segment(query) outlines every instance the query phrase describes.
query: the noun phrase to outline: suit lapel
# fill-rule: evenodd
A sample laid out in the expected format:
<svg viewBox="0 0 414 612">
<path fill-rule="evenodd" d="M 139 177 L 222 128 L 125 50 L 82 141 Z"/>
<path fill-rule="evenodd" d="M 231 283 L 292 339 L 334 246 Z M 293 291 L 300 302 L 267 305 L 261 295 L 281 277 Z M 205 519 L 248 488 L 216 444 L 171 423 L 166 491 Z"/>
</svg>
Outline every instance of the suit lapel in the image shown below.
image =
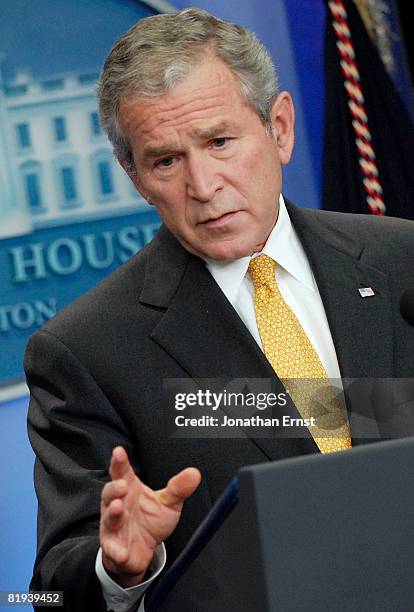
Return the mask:
<svg viewBox="0 0 414 612">
<path fill-rule="evenodd" d="M 164 228 L 160 233 L 156 251 L 148 258 L 145 284 L 139 301 L 167 309 L 151 335 L 152 339 L 172 356 L 192 378 L 264 378 L 275 379 L 275 373 L 255 341 L 201 260 L 187 253 Z M 270 460 L 282 456 L 280 445 L 287 445 L 286 455 L 310 453 L 317 450 L 312 439 L 278 440 L 278 450 L 274 438 L 252 438 L 253 443 L 257 445 Z M 158 273 L 163 268 L 161 284 Z M 294 416 L 299 416 L 295 410 Z"/>
<path fill-rule="evenodd" d="M 309 259 L 322 299 L 336 350 L 342 378 L 360 378 L 365 377 L 380 378 L 393 376 L 393 339 L 391 302 L 389 294 L 389 284 L 387 275 L 365 262 L 366 255 L 364 246 L 351 238 L 324 226 L 324 213 L 315 214 L 315 211 L 308 211 L 288 205 L 289 214 Z M 362 298 L 357 289 L 370 286 L 375 292 L 374 296 Z"/>
<path fill-rule="evenodd" d="M 387 275 L 367 263 L 368 256 L 363 245 L 356 242 L 332 228 L 327 229 L 324 225 L 324 214 L 298 209 L 288 204 L 289 213 L 309 259 L 322 299 L 336 350 L 342 379 L 389 378 L 393 376 L 393 328 L 389 281 Z M 369 388 L 369 382 L 356 381 L 348 387 L 347 399 L 350 421 L 351 434 L 355 444 L 374 440 L 380 438 L 372 401 L 363 401 L 364 394 Z M 359 295 L 358 288 L 371 287 L 375 292 L 374 296 L 363 298 Z"/>
<path fill-rule="evenodd" d="M 254 340 L 231 305 L 227 300 L 201 260 L 191 257 L 187 266 L 180 285 L 170 303 L 167 311 L 159 324 L 153 332 L 152 337 L 170 353 L 192 377 L 216 377 L 269 376 L 270 366 Z"/>
</svg>

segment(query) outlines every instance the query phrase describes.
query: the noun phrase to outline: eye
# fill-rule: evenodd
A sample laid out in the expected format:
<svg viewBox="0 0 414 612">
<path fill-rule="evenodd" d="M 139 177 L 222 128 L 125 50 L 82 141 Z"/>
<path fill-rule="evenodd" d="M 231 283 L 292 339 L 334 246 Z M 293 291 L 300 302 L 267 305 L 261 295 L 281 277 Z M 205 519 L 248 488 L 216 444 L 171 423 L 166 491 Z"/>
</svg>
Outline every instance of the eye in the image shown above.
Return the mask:
<svg viewBox="0 0 414 612">
<path fill-rule="evenodd" d="M 156 161 L 154 165 L 156 166 L 154 167 L 168 168 L 172 166 L 174 162 L 174 158 L 172 157 L 166 157 Z"/>
<path fill-rule="evenodd" d="M 212 143 L 214 147 L 219 148 L 223 148 L 227 143 L 230 139 L 226 137 L 220 137 L 212 140 Z"/>
</svg>

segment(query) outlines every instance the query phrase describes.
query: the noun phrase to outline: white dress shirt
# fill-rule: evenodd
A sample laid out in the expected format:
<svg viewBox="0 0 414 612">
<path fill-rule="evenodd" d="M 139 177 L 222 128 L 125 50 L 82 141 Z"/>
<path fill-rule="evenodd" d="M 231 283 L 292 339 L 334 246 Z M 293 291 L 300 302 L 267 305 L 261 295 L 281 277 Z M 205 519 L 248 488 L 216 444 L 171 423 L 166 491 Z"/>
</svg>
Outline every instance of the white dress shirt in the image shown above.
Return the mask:
<svg viewBox="0 0 414 612">
<path fill-rule="evenodd" d="M 164 568 L 166 561 L 166 553 L 164 544 L 160 544 L 156 549 L 149 569 L 152 574 L 149 579 L 136 586 L 125 589 L 111 579 L 103 567 L 102 558 L 102 549 L 100 548 L 97 555 L 95 566 L 95 570 L 102 587 L 103 595 L 108 608 L 116 612 L 127 612 L 134 609 L 134 602 L 137 607 L 139 601 L 149 586 Z M 144 603 L 144 597 L 136 612 L 145 612 Z"/>
<path fill-rule="evenodd" d="M 330 379 L 340 379 L 340 371 L 334 345 L 320 294 L 306 255 L 292 224 L 282 196 L 281 195 L 278 219 L 262 251 L 276 261 L 276 278 L 281 294 L 298 319 L 318 354 Z M 254 288 L 248 272 L 251 255 L 237 260 L 221 262 L 206 260 L 207 268 L 258 344 L 263 351 L 255 316 L 254 303 Z M 116 612 L 125 612 L 133 606 L 134 601 L 138 603 L 144 592 L 165 566 L 166 559 L 165 548 L 161 544 L 156 550 L 151 568 L 154 573 L 149 580 L 135 587 L 124 589 L 114 582 L 105 571 L 102 564 L 101 550 L 99 550 L 96 562 L 96 572 L 102 586 L 104 596 L 108 609 L 112 608 Z M 144 612 L 144 601 L 142 601 L 137 612 Z"/>
<path fill-rule="evenodd" d="M 281 195 L 278 219 L 261 253 L 268 254 L 276 263 L 276 277 L 279 289 L 285 301 L 297 317 L 318 354 L 330 379 L 340 379 L 340 373 L 336 353 L 321 297 L 307 257 L 292 224 L 282 196 Z M 207 267 L 215 280 L 237 312 L 256 341 L 263 350 L 256 321 L 254 307 L 254 288 L 247 270 L 252 257 L 248 256 L 238 260 L 221 262 L 207 260 Z"/>
</svg>

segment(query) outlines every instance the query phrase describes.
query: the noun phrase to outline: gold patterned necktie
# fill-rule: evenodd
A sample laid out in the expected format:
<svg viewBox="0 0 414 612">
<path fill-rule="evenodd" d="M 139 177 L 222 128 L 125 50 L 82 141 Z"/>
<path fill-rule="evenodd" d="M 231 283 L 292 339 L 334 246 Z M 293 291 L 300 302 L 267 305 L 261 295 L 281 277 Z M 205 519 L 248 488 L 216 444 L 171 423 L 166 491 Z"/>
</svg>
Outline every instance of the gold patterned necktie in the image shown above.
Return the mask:
<svg viewBox="0 0 414 612">
<path fill-rule="evenodd" d="M 321 452 L 326 453 L 348 449 L 352 446 L 348 423 L 344 417 L 326 373 L 317 353 L 296 316 L 285 302 L 276 281 L 276 262 L 265 253 L 251 260 L 249 266 L 249 271 L 254 287 L 254 301 L 257 324 L 265 355 L 292 398 L 302 418 L 314 418 L 315 426 L 310 425 L 309 430 Z"/>
</svg>

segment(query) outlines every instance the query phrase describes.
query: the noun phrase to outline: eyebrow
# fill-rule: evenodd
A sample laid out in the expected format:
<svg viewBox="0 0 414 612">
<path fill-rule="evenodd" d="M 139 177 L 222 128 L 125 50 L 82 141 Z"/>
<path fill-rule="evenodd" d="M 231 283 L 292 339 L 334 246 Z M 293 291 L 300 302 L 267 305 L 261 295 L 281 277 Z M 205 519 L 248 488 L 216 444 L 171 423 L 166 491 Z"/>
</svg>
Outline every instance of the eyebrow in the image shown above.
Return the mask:
<svg viewBox="0 0 414 612">
<path fill-rule="evenodd" d="M 178 151 L 175 147 L 164 146 L 162 147 L 145 147 L 143 155 L 144 159 L 148 159 L 165 156 L 165 155 L 169 155 L 173 153 L 177 153 Z"/>
<path fill-rule="evenodd" d="M 226 121 L 222 121 L 214 126 L 204 129 L 194 129 L 192 133 L 195 139 L 201 141 L 206 140 L 210 140 L 225 132 L 230 129 L 234 129 L 234 125 Z M 181 151 L 174 147 L 166 146 L 155 147 L 149 146 L 144 149 L 143 155 L 145 160 L 170 155 L 174 153 L 180 153 Z"/>
<path fill-rule="evenodd" d="M 234 129 L 234 124 L 227 121 L 221 121 L 221 122 L 209 128 L 205 129 L 194 129 L 193 133 L 196 139 L 203 140 L 208 140 L 213 138 L 229 130 Z"/>
</svg>

